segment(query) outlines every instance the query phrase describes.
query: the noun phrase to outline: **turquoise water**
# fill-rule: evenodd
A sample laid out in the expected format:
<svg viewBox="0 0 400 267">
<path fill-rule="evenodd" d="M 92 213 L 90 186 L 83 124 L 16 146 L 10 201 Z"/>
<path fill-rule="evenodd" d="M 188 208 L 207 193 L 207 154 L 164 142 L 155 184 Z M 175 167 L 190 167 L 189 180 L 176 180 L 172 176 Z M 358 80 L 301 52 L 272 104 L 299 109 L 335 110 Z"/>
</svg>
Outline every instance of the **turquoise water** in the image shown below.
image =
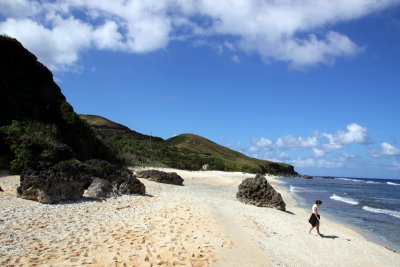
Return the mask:
<svg viewBox="0 0 400 267">
<path fill-rule="evenodd" d="M 329 179 L 319 178 L 309 179 L 299 178 L 284 178 L 284 185 L 291 194 L 297 201 L 299 207 L 304 208 L 311 212 L 311 208 L 317 199 L 323 200 L 323 204 L 320 208 L 321 215 L 329 218 L 349 226 L 355 229 L 362 234 L 373 241 L 385 246 L 391 247 L 398 252 L 400 251 L 400 180 L 386 179 L 342 178 Z"/>
</svg>

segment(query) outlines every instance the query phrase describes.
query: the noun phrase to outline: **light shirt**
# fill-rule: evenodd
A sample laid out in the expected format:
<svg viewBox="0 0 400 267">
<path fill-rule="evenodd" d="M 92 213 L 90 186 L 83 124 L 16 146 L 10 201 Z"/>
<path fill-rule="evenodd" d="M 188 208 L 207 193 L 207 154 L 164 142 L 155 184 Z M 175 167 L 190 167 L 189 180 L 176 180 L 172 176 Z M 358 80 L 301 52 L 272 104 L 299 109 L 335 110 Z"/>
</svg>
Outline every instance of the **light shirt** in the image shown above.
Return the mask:
<svg viewBox="0 0 400 267">
<path fill-rule="evenodd" d="M 312 213 L 314 213 L 314 210 L 316 207 L 317 211 L 318 216 L 319 214 L 319 206 L 318 208 L 317 204 L 314 204 L 312 207 Z"/>
</svg>

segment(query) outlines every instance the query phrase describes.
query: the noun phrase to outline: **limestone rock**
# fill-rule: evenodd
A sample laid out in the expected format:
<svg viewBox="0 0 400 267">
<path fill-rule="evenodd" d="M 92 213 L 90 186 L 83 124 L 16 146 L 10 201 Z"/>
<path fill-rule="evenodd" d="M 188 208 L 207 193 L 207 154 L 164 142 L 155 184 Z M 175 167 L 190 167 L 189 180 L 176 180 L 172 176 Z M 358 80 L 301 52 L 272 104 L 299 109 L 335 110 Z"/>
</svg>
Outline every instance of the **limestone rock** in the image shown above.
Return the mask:
<svg viewBox="0 0 400 267">
<path fill-rule="evenodd" d="M 81 198 L 84 191 L 85 185 L 91 182 L 91 178 L 85 171 L 85 166 L 81 164 L 75 164 L 68 162 L 61 162 L 54 165 L 47 162 L 27 162 L 23 171 L 20 177 L 20 185 L 17 189 L 18 196 L 27 199 L 38 201 L 41 203 L 50 204 L 57 203 L 62 200 L 77 200 Z"/>
<path fill-rule="evenodd" d="M 134 177 L 129 177 L 125 179 L 118 180 L 118 181 L 114 183 L 114 188 L 116 188 L 120 194 L 145 194 L 145 188 L 144 184 L 140 182 L 137 178 L 133 176 Z"/>
<path fill-rule="evenodd" d="M 145 186 L 129 171 L 103 160 L 90 160 L 84 163 L 69 161 L 63 161 L 53 165 L 47 162 L 27 162 L 20 178 L 20 185 L 17 189 L 18 197 L 37 201 L 41 203 L 52 204 L 57 203 L 62 200 L 79 200 L 83 195 L 85 189 L 91 189 L 86 193 L 90 196 L 97 199 L 102 199 L 123 194 L 145 194 Z"/>
<path fill-rule="evenodd" d="M 275 208 L 279 210 L 285 211 L 285 204 L 280 194 L 269 184 L 264 176 L 258 173 L 255 178 L 248 178 L 242 181 L 238 188 L 239 190 L 236 195 L 237 199 L 247 204 L 250 204 L 261 207 L 266 207 Z"/>
<path fill-rule="evenodd" d="M 90 198 L 102 200 L 107 198 L 111 196 L 118 196 L 114 193 L 113 192 L 111 183 L 107 180 L 98 178 L 95 178 L 85 193 L 85 196 Z"/>
<path fill-rule="evenodd" d="M 183 183 L 184 179 L 174 172 L 170 173 L 165 172 L 156 170 L 143 170 L 145 171 L 140 171 L 135 174 L 140 178 L 144 178 L 153 181 L 157 182 L 162 183 L 177 185 L 183 185 Z"/>
</svg>

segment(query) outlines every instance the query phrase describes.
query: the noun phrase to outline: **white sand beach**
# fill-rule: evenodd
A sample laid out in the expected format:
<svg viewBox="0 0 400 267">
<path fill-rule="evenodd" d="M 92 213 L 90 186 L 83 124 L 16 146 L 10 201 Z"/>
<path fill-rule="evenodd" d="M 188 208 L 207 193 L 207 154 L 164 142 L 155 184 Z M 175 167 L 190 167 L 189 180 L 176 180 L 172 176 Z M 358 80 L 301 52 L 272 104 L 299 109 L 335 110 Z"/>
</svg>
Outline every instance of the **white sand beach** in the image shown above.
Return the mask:
<svg viewBox="0 0 400 267">
<path fill-rule="evenodd" d="M 341 225 L 322 218 L 321 231 L 326 238 L 306 233 L 309 228 L 307 212 L 295 207 L 295 201 L 280 185 L 280 180 L 275 177 L 267 176 L 267 180 L 281 193 L 287 205 L 287 212 L 244 204 L 236 200 L 237 187 L 243 179 L 255 176 L 251 174 L 211 171 L 185 171 L 170 169 L 159 169 L 168 172 L 174 171 L 185 179 L 183 187 L 158 183 L 140 179 L 146 186 L 147 196 L 124 196 L 103 201 L 95 201 L 86 199 L 76 202 L 65 202 L 55 205 L 45 205 L 32 201 L 16 198 L 16 189 L 19 183 L 19 176 L 13 176 L 4 172 L 0 173 L 0 185 L 4 190 L 0 195 L 0 266 L 204 266 L 400 266 L 400 255 L 365 239 L 359 234 Z"/>
</svg>

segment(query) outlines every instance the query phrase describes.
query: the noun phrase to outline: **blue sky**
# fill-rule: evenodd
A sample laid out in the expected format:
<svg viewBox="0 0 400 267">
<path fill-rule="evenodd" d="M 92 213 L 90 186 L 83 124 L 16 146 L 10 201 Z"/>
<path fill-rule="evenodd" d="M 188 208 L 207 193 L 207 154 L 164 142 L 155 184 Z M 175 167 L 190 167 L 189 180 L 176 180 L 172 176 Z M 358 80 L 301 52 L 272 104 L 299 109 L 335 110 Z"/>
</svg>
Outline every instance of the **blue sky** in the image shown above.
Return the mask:
<svg viewBox="0 0 400 267">
<path fill-rule="evenodd" d="M 209 0 L 164 0 L 95 1 L 90 0 L 56 1 L 0 0 L 0 32 L 17 38 L 53 71 L 56 80 L 69 101 L 78 113 L 100 115 L 125 125 L 137 131 L 166 138 L 183 133 L 195 133 L 254 157 L 293 164 L 298 172 L 305 174 L 366 177 L 400 178 L 400 48 L 400 0 L 358 0 L 316 1 L 308 0 L 288 1 L 222 0 L 217 2 Z"/>
</svg>

